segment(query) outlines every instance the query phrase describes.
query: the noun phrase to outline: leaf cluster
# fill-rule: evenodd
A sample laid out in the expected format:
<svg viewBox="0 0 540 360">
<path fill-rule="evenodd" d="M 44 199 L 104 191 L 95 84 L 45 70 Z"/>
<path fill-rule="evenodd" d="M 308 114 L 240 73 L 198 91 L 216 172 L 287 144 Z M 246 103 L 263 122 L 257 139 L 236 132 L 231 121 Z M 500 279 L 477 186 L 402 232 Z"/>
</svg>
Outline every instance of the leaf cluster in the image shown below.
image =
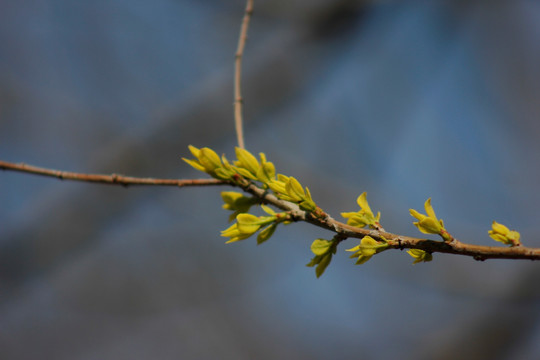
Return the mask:
<svg viewBox="0 0 540 360">
<path fill-rule="evenodd" d="M 275 165 L 267 160 L 265 153 L 260 153 L 258 159 L 248 151 L 239 147 L 235 147 L 236 160 L 230 162 L 224 155 L 218 156 L 216 152 L 206 147 L 200 149 L 190 145 L 189 149 L 195 159 L 182 159 L 196 169 L 204 172 L 215 178 L 226 181 L 247 191 L 251 185 L 265 192 L 271 192 L 281 201 L 296 204 L 299 208 L 314 217 L 322 219 L 327 215 L 315 203 L 308 188 L 304 186 L 294 177 L 276 173 Z M 223 208 L 232 211 L 229 222 L 236 220 L 230 227 L 220 233 L 228 239 L 226 243 L 237 242 L 248 238 L 257 233 L 257 243 L 260 244 L 268 240 L 274 233 L 279 224 L 288 224 L 295 220 L 291 212 L 276 212 L 266 204 L 264 198 L 259 196 L 246 196 L 240 192 L 229 191 L 220 193 L 224 202 Z M 411 208 L 409 212 L 417 221 L 413 223 L 421 233 L 439 235 L 445 243 L 453 243 L 457 241 L 446 229 L 443 220 L 436 217 L 430 198 L 424 203 L 425 215 Z M 316 239 L 311 246 L 311 252 L 315 255 L 306 266 L 315 267 L 316 276 L 320 277 L 329 265 L 337 251 L 338 244 L 347 237 L 339 233 L 332 240 Z M 356 200 L 360 210 L 341 213 L 348 225 L 359 228 L 368 227 L 377 231 L 383 231 L 380 223 L 381 215 L 380 211 L 375 216 L 367 200 L 367 193 L 363 192 Z M 358 245 L 346 250 L 353 253 L 350 257 L 356 259 L 356 264 L 364 264 L 377 254 L 396 246 L 390 246 L 389 242 L 379 233 L 376 239 L 371 236 L 364 236 Z M 488 235 L 497 241 L 512 246 L 520 246 L 520 233 L 494 221 Z M 431 253 L 417 248 L 411 248 L 406 252 L 414 259 L 413 264 L 432 261 L 433 257 Z M 259 216 L 249 213 L 254 205 L 259 205 L 267 215 Z"/>
</svg>

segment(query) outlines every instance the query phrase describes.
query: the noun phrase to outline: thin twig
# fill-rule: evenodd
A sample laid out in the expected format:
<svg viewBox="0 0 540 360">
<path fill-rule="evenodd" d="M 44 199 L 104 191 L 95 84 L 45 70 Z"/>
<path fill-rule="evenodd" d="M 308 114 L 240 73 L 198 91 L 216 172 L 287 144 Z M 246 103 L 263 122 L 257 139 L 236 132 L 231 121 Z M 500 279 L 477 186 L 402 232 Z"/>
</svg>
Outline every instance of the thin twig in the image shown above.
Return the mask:
<svg viewBox="0 0 540 360">
<path fill-rule="evenodd" d="M 235 66 L 234 89 L 234 105 L 235 123 L 238 145 L 241 148 L 245 148 L 243 132 L 243 99 L 241 94 L 242 60 L 245 46 L 247 38 L 247 34 L 252 13 L 253 13 L 253 0 L 247 0 L 243 19 L 239 36 L 237 50 L 235 56 Z"/>
<path fill-rule="evenodd" d="M 0 170 L 7 170 L 16 171 L 57 178 L 63 180 L 71 180 L 124 186 L 137 185 L 170 186 L 182 187 L 189 186 L 204 186 L 225 185 L 228 183 L 223 181 L 214 179 L 167 179 L 145 178 L 132 177 L 115 174 L 108 175 L 98 174 L 90 174 L 62 171 L 38 167 L 22 163 L 12 163 L 0 160 Z"/>
</svg>

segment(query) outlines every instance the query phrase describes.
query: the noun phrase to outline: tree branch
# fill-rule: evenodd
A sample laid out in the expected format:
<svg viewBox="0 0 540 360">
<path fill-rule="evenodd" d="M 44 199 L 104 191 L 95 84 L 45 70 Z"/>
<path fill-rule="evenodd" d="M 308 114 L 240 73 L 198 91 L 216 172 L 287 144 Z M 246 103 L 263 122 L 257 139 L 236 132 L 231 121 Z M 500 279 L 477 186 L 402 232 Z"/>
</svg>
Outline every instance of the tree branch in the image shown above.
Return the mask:
<svg viewBox="0 0 540 360">
<path fill-rule="evenodd" d="M 476 260 L 482 261 L 488 259 L 507 259 L 540 260 L 540 248 L 530 248 L 522 246 L 506 247 L 482 246 L 463 243 L 454 238 L 452 242 L 437 241 L 400 235 L 381 231 L 354 227 L 338 221 L 323 212 L 321 216 L 317 216 L 312 213 L 301 210 L 296 204 L 280 199 L 253 184 L 250 184 L 243 188 L 247 192 L 259 198 L 264 202 L 286 211 L 290 212 L 292 218 L 298 221 L 304 221 L 333 232 L 344 238 L 362 238 L 365 236 L 370 236 L 379 241 L 386 241 L 391 249 L 419 249 L 431 253 L 445 253 L 472 257 Z"/>
<path fill-rule="evenodd" d="M 245 191 L 260 199 L 263 203 L 271 205 L 288 212 L 294 221 L 304 221 L 335 233 L 344 239 L 349 238 L 362 238 L 367 235 L 379 241 L 386 241 L 391 249 L 419 249 L 431 253 L 446 253 L 473 257 L 475 260 L 498 259 L 517 259 L 540 260 L 540 249 L 521 246 L 507 247 L 482 246 L 463 243 L 455 239 L 449 242 L 431 240 L 400 235 L 377 230 L 354 227 L 338 221 L 322 211 L 314 212 L 308 212 L 301 210 L 297 204 L 279 199 L 274 195 L 252 183 L 240 185 L 226 181 L 214 179 L 164 179 L 131 177 L 114 174 L 109 175 L 77 173 L 38 167 L 22 163 L 12 163 L 0 160 L 0 169 L 57 178 L 63 180 L 69 180 L 126 186 L 137 185 L 170 186 L 182 187 L 191 186 L 213 186 L 220 185 L 239 186 Z"/>
<path fill-rule="evenodd" d="M 247 34 L 252 13 L 253 13 L 253 0 L 247 0 L 244 17 L 243 18 L 239 36 L 237 50 L 235 56 L 235 66 L 234 89 L 234 99 L 235 127 L 237 136 L 238 146 L 241 148 L 245 148 L 243 132 L 243 99 L 241 93 L 241 85 L 242 59 L 247 38 Z"/>
<path fill-rule="evenodd" d="M 63 180 L 69 180 L 98 183 L 124 186 L 139 185 L 166 186 L 186 187 L 187 186 L 203 186 L 226 185 L 229 183 L 220 180 L 212 179 L 167 179 L 145 178 L 132 177 L 115 174 L 108 175 L 100 174 L 89 174 L 55 170 L 51 169 L 38 167 L 22 163 L 12 163 L 0 160 L 0 169 L 15 171 L 57 178 Z"/>
</svg>

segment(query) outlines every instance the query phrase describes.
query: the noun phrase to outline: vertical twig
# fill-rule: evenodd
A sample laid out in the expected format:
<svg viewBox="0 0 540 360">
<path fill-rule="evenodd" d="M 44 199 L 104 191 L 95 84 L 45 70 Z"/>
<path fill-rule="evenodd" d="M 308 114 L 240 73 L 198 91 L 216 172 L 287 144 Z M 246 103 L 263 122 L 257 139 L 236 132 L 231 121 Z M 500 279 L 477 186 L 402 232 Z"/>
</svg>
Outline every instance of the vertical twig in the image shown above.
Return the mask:
<svg viewBox="0 0 540 360">
<path fill-rule="evenodd" d="M 241 93 L 241 82 L 242 60 L 244 50 L 247 38 L 247 33 L 251 16 L 253 12 L 253 0 L 247 0 L 244 16 L 242 22 L 235 59 L 234 95 L 234 102 L 235 126 L 239 148 L 245 148 L 243 132 L 243 99 Z"/>
</svg>

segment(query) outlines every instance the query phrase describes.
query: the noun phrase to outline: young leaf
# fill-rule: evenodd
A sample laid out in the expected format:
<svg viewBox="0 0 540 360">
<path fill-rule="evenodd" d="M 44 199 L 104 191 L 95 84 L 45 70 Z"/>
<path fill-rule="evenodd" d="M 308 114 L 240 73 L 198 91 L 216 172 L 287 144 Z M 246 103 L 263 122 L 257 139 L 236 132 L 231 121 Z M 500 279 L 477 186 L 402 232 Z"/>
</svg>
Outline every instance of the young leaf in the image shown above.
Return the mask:
<svg viewBox="0 0 540 360">
<path fill-rule="evenodd" d="M 187 158 L 182 158 L 183 162 L 184 161 L 197 170 L 204 172 L 206 172 L 206 170 L 198 161 L 194 160 L 186 159 Z"/>
<path fill-rule="evenodd" d="M 237 216 L 237 227 L 238 231 L 242 234 L 252 234 L 256 232 L 261 226 L 261 221 L 258 217 L 248 213 L 242 213 Z"/>
<path fill-rule="evenodd" d="M 245 178 L 246 178 L 250 179 L 255 180 L 256 178 L 251 172 L 244 168 L 240 167 L 234 167 L 235 170 L 241 175 Z"/>
<path fill-rule="evenodd" d="M 260 232 L 257 237 L 257 244 L 261 244 L 266 241 L 272 236 L 276 229 L 277 228 L 277 224 L 274 223 L 260 231 Z"/>
<path fill-rule="evenodd" d="M 254 175 L 257 173 L 259 167 L 259 163 L 255 157 L 248 151 L 244 149 L 237 147 L 236 146 L 235 150 L 238 161 L 238 165 L 244 168 L 250 172 Z"/>
<path fill-rule="evenodd" d="M 330 252 L 323 256 L 316 268 L 315 273 L 316 271 L 316 277 L 319 278 L 324 272 L 330 263 L 332 259 L 333 254 Z"/>
<path fill-rule="evenodd" d="M 235 223 L 225 230 L 221 231 L 221 236 L 230 238 L 226 243 L 226 244 L 230 243 L 235 242 L 249 238 L 252 234 L 252 233 L 247 234 L 243 233 L 239 233 L 241 232 L 238 230 L 238 225 L 239 224 Z"/>
<path fill-rule="evenodd" d="M 272 216 L 276 215 L 276 212 L 272 209 L 269 207 L 263 204 L 261 204 L 261 207 L 263 211 Z"/>
<path fill-rule="evenodd" d="M 212 149 L 205 147 L 200 150 L 199 154 L 199 161 L 209 173 L 222 166 L 220 158 Z"/>
<path fill-rule="evenodd" d="M 188 148 L 192 154 L 192 155 L 198 159 L 200 155 L 200 149 L 195 147 L 196 146 L 188 145 Z"/>
<path fill-rule="evenodd" d="M 492 225 L 492 229 L 488 232 L 490 237 L 495 240 L 502 243 L 507 245 L 516 246 L 520 245 L 520 233 L 516 231 L 510 229 L 504 225 L 493 221 Z"/>
<path fill-rule="evenodd" d="M 300 183 L 293 177 L 289 177 L 289 180 L 286 185 L 287 194 L 293 199 L 298 202 L 303 200 L 305 197 L 305 193 Z"/>
<path fill-rule="evenodd" d="M 429 253 L 420 249 L 411 249 L 406 252 L 410 255 L 410 256 L 414 258 L 413 264 L 416 264 L 422 262 L 427 262 L 432 261 L 433 257 L 432 254 Z"/>
<path fill-rule="evenodd" d="M 278 174 L 277 177 L 278 181 L 285 183 L 287 183 L 289 181 L 289 177 L 286 176 L 282 174 Z"/>
<path fill-rule="evenodd" d="M 225 180 L 230 179 L 234 174 L 235 173 L 222 167 L 215 169 L 215 176 L 220 179 Z"/>
<path fill-rule="evenodd" d="M 428 198 L 424 205 L 427 215 L 422 214 L 415 210 L 411 208 L 409 211 L 412 217 L 416 218 L 418 221 L 413 223 L 422 233 L 431 234 L 437 234 L 443 237 L 445 241 L 449 241 L 452 239 L 444 227 L 443 221 L 437 218 L 435 213 L 431 204 L 431 198 Z"/>
<path fill-rule="evenodd" d="M 371 209 L 367 201 L 367 192 L 363 192 L 357 199 L 357 202 L 361 209 L 365 211 L 366 213 L 371 215 L 373 218 L 373 214 Z"/>
<path fill-rule="evenodd" d="M 321 239 L 318 239 L 314 240 L 311 246 L 311 251 L 316 255 L 323 255 L 330 251 L 333 242 L 328 240 Z"/>
<path fill-rule="evenodd" d="M 286 192 L 285 183 L 282 182 L 278 180 L 271 180 L 271 181 L 267 183 L 268 187 L 277 194 L 285 194 Z"/>
<path fill-rule="evenodd" d="M 270 162 L 263 162 L 257 171 L 256 175 L 257 179 L 266 184 L 274 180 L 275 176 L 275 169 L 274 165 Z"/>
</svg>

